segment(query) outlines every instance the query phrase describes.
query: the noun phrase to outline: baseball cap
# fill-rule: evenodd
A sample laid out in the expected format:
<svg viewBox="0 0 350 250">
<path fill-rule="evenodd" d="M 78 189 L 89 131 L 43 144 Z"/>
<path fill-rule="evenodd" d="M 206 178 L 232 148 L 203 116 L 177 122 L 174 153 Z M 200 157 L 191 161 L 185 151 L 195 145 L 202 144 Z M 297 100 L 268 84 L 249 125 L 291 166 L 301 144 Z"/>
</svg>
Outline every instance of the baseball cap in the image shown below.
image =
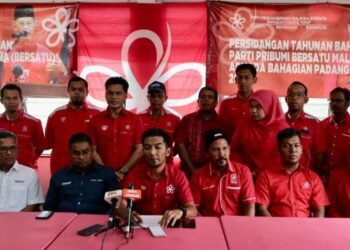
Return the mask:
<svg viewBox="0 0 350 250">
<path fill-rule="evenodd" d="M 164 83 L 156 81 L 152 82 L 148 87 L 148 93 L 155 92 L 160 92 L 166 94 L 166 89 Z"/>
</svg>

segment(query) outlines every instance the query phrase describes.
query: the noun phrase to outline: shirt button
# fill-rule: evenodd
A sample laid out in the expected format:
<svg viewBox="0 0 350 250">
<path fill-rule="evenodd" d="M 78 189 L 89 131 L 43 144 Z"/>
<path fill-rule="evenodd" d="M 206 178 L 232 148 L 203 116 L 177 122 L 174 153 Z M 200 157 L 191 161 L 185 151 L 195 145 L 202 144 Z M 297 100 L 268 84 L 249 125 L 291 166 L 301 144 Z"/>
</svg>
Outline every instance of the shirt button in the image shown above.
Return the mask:
<svg viewBox="0 0 350 250">
<path fill-rule="evenodd" d="M 80 196 L 82 196 L 82 193 L 80 193 Z"/>
<path fill-rule="evenodd" d="M 82 203 L 79 202 L 76 204 L 80 205 Z"/>
</svg>

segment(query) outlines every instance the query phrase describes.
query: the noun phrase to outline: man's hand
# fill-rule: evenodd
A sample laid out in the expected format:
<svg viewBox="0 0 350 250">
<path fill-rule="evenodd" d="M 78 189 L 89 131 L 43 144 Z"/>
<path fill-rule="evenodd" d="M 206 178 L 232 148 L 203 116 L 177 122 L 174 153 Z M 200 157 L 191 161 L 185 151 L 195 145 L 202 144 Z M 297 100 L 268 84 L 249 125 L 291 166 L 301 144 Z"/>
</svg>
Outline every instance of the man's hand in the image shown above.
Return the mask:
<svg viewBox="0 0 350 250">
<path fill-rule="evenodd" d="M 175 209 L 173 210 L 167 210 L 164 214 L 160 222 L 160 225 L 163 227 L 165 227 L 169 225 L 174 226 L 177 220 L 181 219 L 182 215 L 183 215 L 183 211 L 179 209 Z"/>
</svg>

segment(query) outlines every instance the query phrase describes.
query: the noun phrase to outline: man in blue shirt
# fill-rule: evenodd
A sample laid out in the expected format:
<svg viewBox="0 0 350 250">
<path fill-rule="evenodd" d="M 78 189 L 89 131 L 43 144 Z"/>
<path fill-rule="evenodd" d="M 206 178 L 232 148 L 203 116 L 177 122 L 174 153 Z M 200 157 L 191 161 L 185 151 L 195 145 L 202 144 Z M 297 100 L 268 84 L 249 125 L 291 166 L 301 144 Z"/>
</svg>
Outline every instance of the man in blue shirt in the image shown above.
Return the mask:
<svg viewBox="0 0 350 250">
<path fill-rule="evenodd" d="M 98 164 L 93 161 L 93 155 L 94 151 L 92 147 L 92 142 L 88 135 L 81 133 L 77 133 L 72 136 L 69 141 L 69 150 L 73 164 L 55 173 L 51 178 L 49 188 L 44 206 L 44 210 L 64 212 L 89 213 L 96 214 L 103 214 L 108 213 L 110 209 L 110 205 L 104 201 L 104 193 L 121 188 L 112 169 L 103 166 Z"/>
</svg>

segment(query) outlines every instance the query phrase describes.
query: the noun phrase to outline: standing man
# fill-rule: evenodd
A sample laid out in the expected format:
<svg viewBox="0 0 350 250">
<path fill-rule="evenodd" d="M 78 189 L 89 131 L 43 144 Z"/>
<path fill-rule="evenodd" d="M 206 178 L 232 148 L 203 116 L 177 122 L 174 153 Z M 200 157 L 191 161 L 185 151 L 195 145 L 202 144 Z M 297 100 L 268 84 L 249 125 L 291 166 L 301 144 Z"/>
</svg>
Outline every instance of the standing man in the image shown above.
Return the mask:
<svg viewBox="0 0 350 250">
<path fill-rule="evenodd" d="M 124 105 L 127 98 L 129 85 L 127 81 L 121 77 L 111 77 L 106 81 L 105 86 L 106 91 L 105 96 L 108 106 L 106 110 L 95 116 L 91 121 L 89 128 L 90 134 L 93 141 L 97 148 L 97 152 L 100 157 L 100 163 L 113 169 L 118 177 L 122 179 L 124 176 L 134 165 L 138 161 L 142 155 L 141 135 L 143 131 L 143 127 L 141 119 L 136 115 L 124 108 Z"/>
<path fill-rule="evenodd" d="M 332 113 L 329 117 L 322 121 L 322 124 L 325 130 L 325 134 L 327 149 L 327 153 L 325 175 L 328 176 L 336 169 L 345 167 L 347 164 L 347 149 L 350 145 L 350 113 L 349 115 L 348 110 L 350 103 L 350 91 L 346 88 L 337 87 L 330 92 L 330 108 Z"/>
<path fill-rule="evenodd" d="M 86 98 L 88 94 L 88 84 L 86 80 L 80 77 L 76 76 L 69 80 L 67 89 L 69 98 L 69 103 L 56 109 L 49 117 L 47 123 L 45 133 L 45 149 L 52 149 L 50 165 L 52 174 L 71 163 L 71 158 L 67 147 L 70 137 L 74 134 L 79 132 L 84 133 L 88 133 L 88 126 L 91 118 L 99 112 L 96 108 L 91 106 L 86 103 Z"/>
<path fill-rule="evenodd" d="M 205 135 L 205 143 L 210 161 L 206 166 L 200 169 L 196 170 L 191 179 L 191 188 L 195 203 L 200 214 L 206 216 L 238 215 L 255 216 L 255 194 L 254 185 L 251 172 L 247 166 L 229 160 L 230 158 L 230 151 L 229 140 L 223 132 L 216 129 L 207 131 Z"/>
<path fill-rule="evenodd" d="M 69 140 L 69 150 L 72 160 L 72 164 L 60 170 L 51 177 L 50 185 L 49 187 L 44 206 L 44 210 L 63 212 L 90 213 L 97 214 L 105 214 L 110 210 L 110 206 L 104 199 L 105 192 L 120 189 L 119 183 L 116 180 L 114 172 L 110 169 L 98 164 L 93 161 L 93 155 L 94 151 L 91 140 L 87 134 L 83 133 L 78 133 L 73 135 Z"/>
<path fill-rule="evenodd" d="M 199 93 L 198 101 L 199 109 L 198 111 L 184 116 L 179 126 L 175 141 L 176 141 L 176 147 L 181 160 L 181 167 L 188 177 L 197 169 L 202 167 L 208 163 L 207 154 L 204 141 L 204 135 L 206 131 L 216 128 L 227 131 L 227 126 L 223 118 L 218 115 L 215 110 L 218 100 L 218 95 L 216 90 L 208 86 L 202 88 Z"/>
<path fill-rule="evenodd" d="M 33 211 L 37 210 L 40 204 L 44 202 L 38 176 L 35 170 L 32 169 L 17 162 L 18 146 L 16 135 L 8 131 L 0 131 L 0 211 Z"/>
<path fill-rule="evenodd" d="M 222 101 L 220 107 L 219 114 L 224 118 L 226 122 L 229 126 L 230 130 L 228 135 L 231 136 L 233 132 L 236 127 L 237 122 L 243 119 L 249 118 L 249 101 L 252 96 L 253 92 L 253 86 L 257 81 L 257 70 L 253 64 L 242 64 L 236 67 L 236 75 L 235 80 L 238 87 L 238 93 Z"/>
<path fill-rule="evenodd" d="M 164 131 L 160 129 L 149 129 L 143 133 L 142 137 L 143 149 L 144 154 L 147 164 L 143 165 L 132 170 L 125 179 L 124 183 L 131 183 L 135 185 L 135 189 L 141 189 L 141 200 L 135 202 L 135 209 L 138 213 L 145 214 L 162 214 L 163 216 L 160 222 L 161 226 L 174 225 L 180 218 L 197 216 L 197 211 L 195 206 L 188 181 L 184 173 L 172 165 L 167 163 L 167 158 L 170 154 L 170 146 L 171 141 L 169 135 Z"/>
<path fill-rule="evenodd" d="M 295 81 L 289 85 L 285 99 L 288 106 L 288 110 L 285 116 L 287 122 L 291 127 L 295 129 L 299 132 L 301 136 L 301 140 L 303 147 L 303 153 L 301 161 L 304 166 L 313 169 L 317 170 L 323 163 L 323 155 L 325 151 L 326 146 L 323 137 L 322 125 L 319 120 L 315 117 L 304 112 L 304 106 L 308 101 L 308 90 L 306 86 L 301 82 Z"/>
<path fill-rule="evenodd" d="M 300 163 L 300 159 L 303 151 L 299 132 L 292 128 L 286 128 L 278 133 L 277 137 L 281 163 L 281 165 L 273 168 L 264 169 L 258 176 L 256 184 L 256 193 L 257 213 L 263 216 L 286 217 L 325 217 L 325 208 L 329 203 L 323 184 L 319 176 L 314 172 Z"/>
<path fill-rule="evenodd" d="M 23 100 L 21 88 L 14 84 L 6 84 L 1 90 L 1 101 L 5 108 L 5 112 L 0 115 L 0 130 L 7 130 L 12 132 L 18 136 L 18 161 L 19 163 L 30 167 L 36 169 L 38 168 L 37 164 L 37 160 L 43 151 L 44 147 L 44 137 L 42 125 L 40 120 L 33 117 L 26 113 L 21 109 Z"/>
</svg>

